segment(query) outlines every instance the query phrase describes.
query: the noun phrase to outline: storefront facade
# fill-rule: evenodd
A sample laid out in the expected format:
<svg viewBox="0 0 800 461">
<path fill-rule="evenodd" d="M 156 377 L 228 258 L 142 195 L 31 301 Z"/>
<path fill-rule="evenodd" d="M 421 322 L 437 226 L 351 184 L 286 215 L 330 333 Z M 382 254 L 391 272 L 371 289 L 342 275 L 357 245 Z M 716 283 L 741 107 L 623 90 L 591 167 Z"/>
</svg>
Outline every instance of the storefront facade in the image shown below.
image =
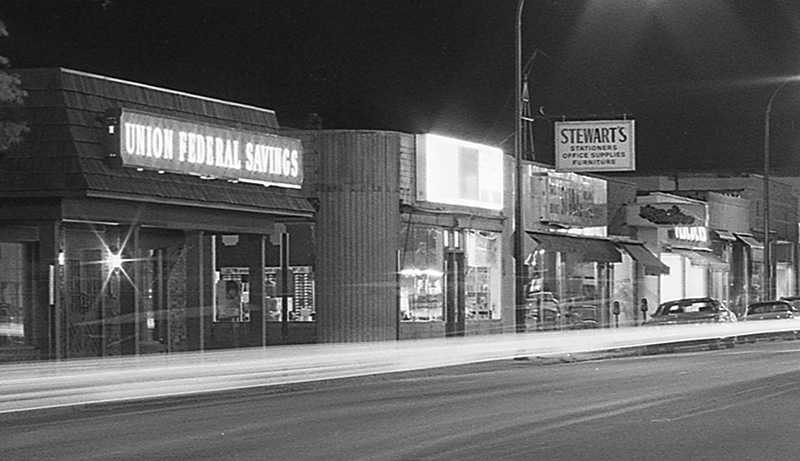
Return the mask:
<svg viewBox="0 0 800 461">
<path fill-rule="evenodd" d="M 26 121 L 30 129 L 24 141 L 0 157 L 0 272 L 5 322 L 14 333 L 6 335 L 0 347 L 8 357 L 54 359 L 168 352 L 315 341 L 313 313 L 287 306 L 282 313 L 304 325 L 290 325 L 272 311 L 297 297 L 269 287 L 289 264 L 308 266 L 312 263 L 285 244 L 291 234 L 299 240 L 310 240 L 314 209 L 301 192 L 303 180 L 303 149 L 299 140 L 280 135 L 275 112 L 64 69 L 16 70 L 28 95 L 24 107 L 2 109 L 4 116 Z"/>
<path fill-rule="evenodd" d="M 672 194 L 707 201 L 710 207 L 734 200 L 745 201 L 747 210 L 732 211 L 726 203 L 710 212 L 710 220 L 726 220 L 725 224 L 711 224 L 712 230 L 718 229 L 729 233 L 721 237 L 712 231 L 712 239 L 727 241 L 731 249 L 730 306 L 741 314 L 748 303 L 764 299 L 797 294 L 798 199 L 786 178 L 773 179 L 769 182 L 770 194 L 769 218 L 770 222 L 770 287 L 764 285 L 764 254 L 767 250 L 764 244 L 765 199 L 764 178 L 758 175 L 737 175 L 697 174 L 668 176 L 631 176 L 625 178 L 636 183 L 640 192 L 668 191 Z"/>
<path fill-rule="evenodd" d="M 505 186 L 508 182 L 508 158 L 499 149 L 445 137 L 382 131 L 348 130 L 293 130 L 286 133 L 302 140 L 308 160 L 307 193 L 316 201 L 318 210 L 316 224 L 318 324 L 320 342 L 392 340 L 496 333 L 513 330 L 513 277 L 508 277 L 510 258 L 505 257 L 509 247 L 509 200 Z"/>
<path fill-rule="evenodd" d="M 525 258 L 528 304 L 534 312 L 529 312 L 527 328 L 531 330 L 546 330 L 552 328 L 581 328 L 589 325 L 603 327 L 627 326 L 636 323 L 637 298 L 646 287 L 644 281 L 669 271 L 641 242 L 624 236 L 608 236 L 608 192 L 607 181 L 601 178 L 573 173 L 557 172 L 545 166 L 527 164 L 524 170 L 526 177 L 524 183 L 525 228 L 530 239 L 525 251 Z M 553 326 L 547 317 L 548 306 L 559 310 L 559 319 Z"/>
<path fill-rule="evenodd" d="M 739 288 L 747 289 L 747 281 L 757 280 L 756 266 L 749 247 L 743 246 L 745 239 L 752 244 L 755 240 L 740 231 L 747 228 L 747 200 L 713 193 L 704 193 L 693 198 L 665 193 L 650 193 L 639 197 L 637 202 L 628 208 L 628 223 L 636 230 L 637 238 L 647 242 L 653 252 L 659 255 L 660 260 L 670 268 L 669 274 L 663 274 L 659 279 L 658 298 L 647 298 L 651 311 L 659 303 L 675 299 L 691 297 L 713 297 L 732 307 L 740 293 Z"/>
</svg>

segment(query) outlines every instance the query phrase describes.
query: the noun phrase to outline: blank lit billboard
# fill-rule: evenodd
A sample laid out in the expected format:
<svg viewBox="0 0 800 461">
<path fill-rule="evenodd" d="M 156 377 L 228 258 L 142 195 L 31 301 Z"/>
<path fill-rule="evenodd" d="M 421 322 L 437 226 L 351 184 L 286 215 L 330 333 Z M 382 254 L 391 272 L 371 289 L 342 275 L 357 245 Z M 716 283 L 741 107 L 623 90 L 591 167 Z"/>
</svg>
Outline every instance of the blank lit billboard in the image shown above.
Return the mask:
<svg viewBox="0 0 800 461">
<path fill-rule="evenodd" d="M 417 135 L 417 199 L 421 201 L 496 210 L 503 209 L 503 151 L 498 148 L 432 134 Z"/>
</svg>

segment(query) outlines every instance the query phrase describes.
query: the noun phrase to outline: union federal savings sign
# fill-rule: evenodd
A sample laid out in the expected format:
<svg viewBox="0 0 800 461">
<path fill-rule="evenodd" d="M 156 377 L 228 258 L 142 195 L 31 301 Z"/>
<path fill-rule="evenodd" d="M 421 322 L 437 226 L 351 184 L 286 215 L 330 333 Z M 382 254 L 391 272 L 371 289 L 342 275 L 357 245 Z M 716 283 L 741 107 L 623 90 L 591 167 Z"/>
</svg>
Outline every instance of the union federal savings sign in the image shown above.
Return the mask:
<svg viewBox="0 0 800 461">
<path fill-rule="evenodd" d="M 125 166 L 196 175 L 212 178 L 219 178 L 298 188 L 302 185 L 302 146 L 300 140 L 281 136 L 237 130 L 160 116 L 124 109 L 119 114 L 119 123 L 110 124 L 108 133 L 114 145 L 112 155 L 118 153 Z"/>
<path fill-rule="evenodd" d="M 590 172 L 617 171 L 635 171 L 635 161 L 634 120 L 609 120 L 605 121 L 579 121 L 555 122 L 555 165 L 557 171 Z"/>
</svg>

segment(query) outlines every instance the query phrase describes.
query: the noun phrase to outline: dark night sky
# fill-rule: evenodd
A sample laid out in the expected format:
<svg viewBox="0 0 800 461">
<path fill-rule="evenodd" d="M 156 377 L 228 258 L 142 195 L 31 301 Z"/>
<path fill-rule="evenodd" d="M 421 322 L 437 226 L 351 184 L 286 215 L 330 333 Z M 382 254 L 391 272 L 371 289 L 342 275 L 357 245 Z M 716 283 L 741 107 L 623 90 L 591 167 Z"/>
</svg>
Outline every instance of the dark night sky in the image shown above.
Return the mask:
<svg viewBox="0 0 800 461">
<path fill-rule="evenodd" d="M 10 59 L 13 67 L 64 67 L 274 109 L 283 125 L 299 126 L 309 112 L 320 113 L 326 128 L 357 128 L 439 133 L 496 146 L 513 137 L 514 27 L 517 0 L 40 0 L 2 0 L 0 15 L 10 36 L 0 39 L 0 54 Z M 800 73 L 800 0 L 527 0 L 523 20 L 525 62 L 538 50 L 530 71 L 533 104 L 546 115 L 537 122 L 536 155 L 540 161 L 552 163 L 551 119 L 633 116 L 637 127 L 637 163 L 641 172 L 689 170 L 758 171 L 762 168 L 764 115 L 768 99 L 783 78 Z M 787 85 L 774 100 L 772 148 L 773 168 L 800 174 L 800 83 Z"/>
</svg>

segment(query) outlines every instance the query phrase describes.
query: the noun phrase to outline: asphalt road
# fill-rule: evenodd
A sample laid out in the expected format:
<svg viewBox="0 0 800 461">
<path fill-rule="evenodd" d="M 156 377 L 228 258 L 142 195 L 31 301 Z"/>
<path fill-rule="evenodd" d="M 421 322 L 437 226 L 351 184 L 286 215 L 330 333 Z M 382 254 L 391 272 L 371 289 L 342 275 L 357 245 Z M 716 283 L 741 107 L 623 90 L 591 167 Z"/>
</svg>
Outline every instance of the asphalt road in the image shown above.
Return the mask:
<svg viewBox="0 0 800 461">
<path fill-rule="evenodd" d="M 800 341 L 772 341 L 726 349 L 563 363 L 557 359 L 518 361 L 510 360 L 431 370 L 124 403 L 92 405 L 1 415 L 0 423 L 0 460 L 101 460 L 124 459 L 151 460 L 481 460 L 776 460 L 797 459 L 800 448 L 796 417 L 800 412 Z"/>
</svg>

